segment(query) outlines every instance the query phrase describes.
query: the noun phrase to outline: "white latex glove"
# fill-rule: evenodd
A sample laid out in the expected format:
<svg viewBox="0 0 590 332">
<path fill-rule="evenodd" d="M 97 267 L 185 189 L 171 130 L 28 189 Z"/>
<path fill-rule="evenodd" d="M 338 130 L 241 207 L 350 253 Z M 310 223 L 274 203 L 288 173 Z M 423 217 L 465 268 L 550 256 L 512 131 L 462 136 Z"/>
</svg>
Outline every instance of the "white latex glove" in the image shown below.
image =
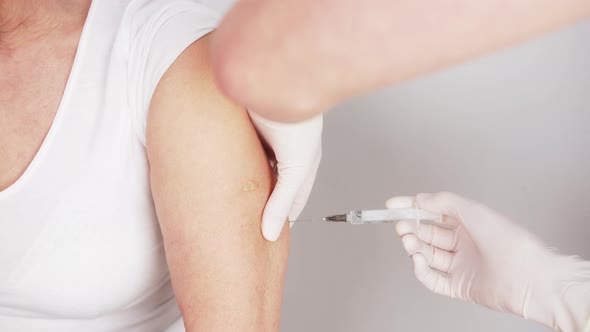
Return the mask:
<svg viewBox="0 0 590 332">
<path fill-rule="evenodd" d="M 321 115 L 299 123 L 281 123 L 268 120 L 253 112 L 250 112 L 250 117 L 259 134 L 266 144 L 272 151 L 276 160 L 276 169 L 278 173 L 277 183 L 265 207 L 262 219 L 262 233 L 267 240 L 274 241 L 278 238 L 287 219 L 296 220 L 303 209 L 311 192 L 315 179 L 321 158 L 321 140 L 323 124 L 323 119 Z"/>
<path fill-rule="evenodd" d="M 450 193 L 422 194 L 415 197 L 395 197 L 387 201 L 387 208 L 416 207 L 443 215 L 443 223 L 456 228 L 451 230 L 436 226 L 407 221 L 398 222 L 396 229 L 402 240 L 404 248 L 412 257 L 415 275 L 422 284 L 435 293 L 482 305 L 497 311 L 510 312 L 541 323 L 558 331 L 582 332 L 590 317 L 590 262 L 585 262 L 575 257 L 558 256 L 546 247 L 533 235 L 501 215 L 485 206 Z"/>
</svg>

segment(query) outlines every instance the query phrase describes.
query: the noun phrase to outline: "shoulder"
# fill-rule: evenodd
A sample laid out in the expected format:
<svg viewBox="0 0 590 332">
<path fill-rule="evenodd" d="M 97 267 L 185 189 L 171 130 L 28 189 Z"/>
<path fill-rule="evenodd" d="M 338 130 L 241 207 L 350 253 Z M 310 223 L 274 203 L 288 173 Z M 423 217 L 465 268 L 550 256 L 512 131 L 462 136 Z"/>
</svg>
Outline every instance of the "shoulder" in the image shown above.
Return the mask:
<svg viewBox="0 0 590 332">
<path fill-rule="evenodd" d="M 224 96 L 217 86 L 213 73 L 210 54 L 210 43 L 214 32 L 204 36 L 186 48 L 169 67 L 163 75 L 156 86 L 150 106 L 151 119 L 152 123 L 156 121 L 167 121 L 178 116 L 179 112 L 185 111 L 194 114 L 190 117 L 198 117 L 200 126 L 205 125 L 210 128 L 221 124 L 228 125 L 228 117 L 234 117 L 238 112 L 240 118 L 248 118 L 247 113 L 243 108 L 238 106 Z M 162 112 L 166 114 L 157 115 Z"/>
<path fill-rule="evenodd" d="M 125 11 L 124 21 L 132 40 L 146 32 L 154 32 L 159 30 L 173 19 L 181 20 L 175 24 L 175 28 L 180 28 L 179 32 L 183 30 L 190 30 L 200 26 L 215 27 L 220 19 L 220 13 L 201 1 L 195 0 L 130 0 Z M 190 20 L 185 19 L 190 18 Z"/>
<path fill-rule="evenodd" d="M 125 14 L 124 24 L 127 28 L 128 51 L 127 56 L 127 77 L 129 81 L 129 105 L 132 111 L 136 130 L 141 140 L 145 143 L 146 120 L 154 92 L 166 72 L 172 70 L 172 66 L 188 48 L 203 48 L 191 46 L 198 40 L 213 30 L 217 25 L 221 15 L 198 0 L 132 0 L 129 4 Z"/>
</svg>

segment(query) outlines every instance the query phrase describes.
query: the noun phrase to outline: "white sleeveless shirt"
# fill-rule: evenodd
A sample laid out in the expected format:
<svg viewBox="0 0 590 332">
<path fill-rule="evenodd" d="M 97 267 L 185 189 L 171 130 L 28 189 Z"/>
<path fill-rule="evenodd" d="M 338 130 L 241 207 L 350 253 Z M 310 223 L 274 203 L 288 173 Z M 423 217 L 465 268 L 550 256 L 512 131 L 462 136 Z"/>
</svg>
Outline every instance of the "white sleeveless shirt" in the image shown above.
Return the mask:
<svg viewBox="0 0 590 332">
<path fill-rule="evenodd" d="M 83 31 L 71 73 L 54 121 L 39 151 L 20 179 L 0 194 L 0 331 L 14 332 L 23 331 L 163 331 L 181 316 L 172 289 L 161 237 L 150 190 L 149 169 L 144 145 L 147 114 L 151 97 L 161 76 L 186 47 L 213 29 L 218 22 L 218 14 L 195 0 L 95 0 L 92 4 Z"/>
</svg>

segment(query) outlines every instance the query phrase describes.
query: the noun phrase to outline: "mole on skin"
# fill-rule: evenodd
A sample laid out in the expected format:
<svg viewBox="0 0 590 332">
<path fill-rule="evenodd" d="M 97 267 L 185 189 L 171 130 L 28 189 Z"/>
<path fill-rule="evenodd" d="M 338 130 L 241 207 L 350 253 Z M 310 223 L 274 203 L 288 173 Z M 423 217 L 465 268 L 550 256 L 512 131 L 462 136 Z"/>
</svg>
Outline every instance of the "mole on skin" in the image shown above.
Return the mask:
<svg viewBox="0 0 590 332">
<path fill-rule="evenodd" d="M 242 191 L 245 192 L 252 192 L 257 191 L 259 187 L 259 183 L 257 181 L 253 180 L 248 180 L 242 187 Z"/>
</svg>

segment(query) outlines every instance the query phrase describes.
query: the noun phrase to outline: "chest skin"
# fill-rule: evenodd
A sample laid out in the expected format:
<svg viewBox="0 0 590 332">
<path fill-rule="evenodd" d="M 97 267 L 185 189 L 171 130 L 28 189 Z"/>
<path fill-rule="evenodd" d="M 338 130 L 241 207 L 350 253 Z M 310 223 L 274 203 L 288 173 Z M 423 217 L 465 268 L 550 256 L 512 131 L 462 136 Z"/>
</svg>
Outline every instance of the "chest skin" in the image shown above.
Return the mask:
<svg viewBox="0 0 590 332">
<path fill-rule="evenodd" d="M 4 46 L 0 45 L 0 182 L 0 191 L 7 189 L 19 179 L 32 161 L 43 142 L 51 126 L 56 115 L 70 74 L 82 28 L 81 24 L 73 28 L 52 31 L 43 37 L 25 39 L 16 47 Z"/>
</svg>

